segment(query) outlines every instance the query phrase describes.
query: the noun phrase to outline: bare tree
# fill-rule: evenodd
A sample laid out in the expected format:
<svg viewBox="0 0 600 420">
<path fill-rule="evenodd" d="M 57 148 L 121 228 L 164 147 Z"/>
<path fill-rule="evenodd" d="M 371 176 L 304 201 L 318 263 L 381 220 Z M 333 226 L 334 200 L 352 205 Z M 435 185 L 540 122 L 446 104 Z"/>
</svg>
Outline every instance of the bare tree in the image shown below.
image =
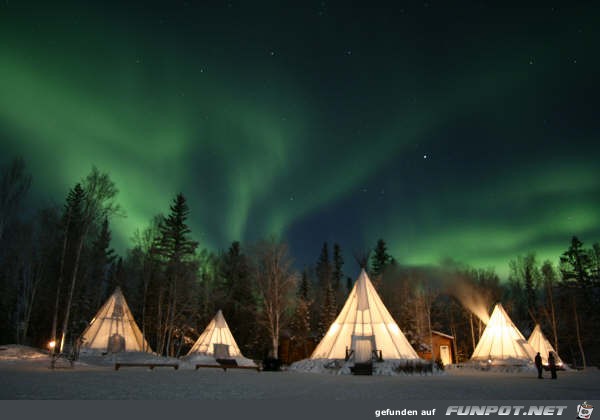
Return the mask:
<svg viewBox="0 0 600 420">
<path fill-rule="evenodd" d="M 91 172 L 86 178 L 83 183 L 85 193 L 81 229 L 79 235 L 71 281 L 65 315 L 63 322 L 62 333 L 59 352 L 63 352 L 65 340 L 67 333 L 70 313 L 76 281 L 78 273 L 80 259 L 82 252 L 85 239 L 89 229 L 92 225 L 100 220 L 108 219 L 112 216 L 118 213 L 120 209 L 114 200 L 118 190 L 113 182 L 107 173 L 102 173 L 94 166 Z"/>
<path fill-rule="evenodd" d="M 142 326 L 143 346 L 142 351 L 146 351 L 146 311 L 149 285 L 154 272 L 156 263 L 157 245 L 160 238 L 160 224 L 164 217 L 161 215 L 157 215 L 152 220 L 149 226 L 142 232 L 138 230 L 134 233 L 133 241 L 142 254 L 142 276 L 143 286 L 142 309 Z"/>
<path fill-rule="evenodd" d="M 278 358 L 279 334 L 288 319 L 292 293 L 296 286 L 298 275 L 291 270 L 292 261 L 288 254 L 288 249 L 286 244 L 271 239 L 262 242 L 255 247 L 254 278 L 261 306 L 260 321 L 267 328 L 271 341 L 271 353 L 273 358 Z"/>
</svg>

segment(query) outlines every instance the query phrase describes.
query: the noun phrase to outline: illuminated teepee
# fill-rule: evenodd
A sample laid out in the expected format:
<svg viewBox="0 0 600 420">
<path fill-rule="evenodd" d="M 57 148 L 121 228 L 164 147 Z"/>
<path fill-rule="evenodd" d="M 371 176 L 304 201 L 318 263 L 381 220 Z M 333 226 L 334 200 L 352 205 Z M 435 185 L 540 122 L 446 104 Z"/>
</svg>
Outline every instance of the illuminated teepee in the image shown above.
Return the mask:
<svg viewBox="0 0 600 420">
<path fill-rule="evenodd" d="M 475 349 L 471 358 L 472 361 L 484 362 L 492 364 L 507 365 L 517 365 L 533 363 L 535 353 L 533 349 L 513 323 L 508 315 L 499 302 L 495 307 L 484 331 Z"/>
<path fill-rule="evenodd" d="M 371 361 L 373 356 L 381 350 L 381 355 L 384 360 L 395 359 L 419 359 L 419 357 L 385 307 L 364 270 L 362 270 L 340 313 L 312 354 L 310 359 L 345 359 L 347 354 L 357 362 L 366 362 Z"/>
<path fill-rule="evenodd" d="M 246 365 L 250 364 L 254 364 L 250 359 L 246 359 L 242 354 L 229 328 L 221 310 L 219 310 L 192 347 L 186 357 L 205 356 L 216 359 L 233 359 Z"/>
<path fill-rule="evenodd" d="M 115 291 L 97 313 L 81 336 L 80 353 L 109 353 L 132 352 L 153 352 L 144 338 L 134 319 L 132 314 L 119 287 Z"/>
<path fill-rule="evenodd" d="M 537 323 L 534 329 L 528 340 L 528 342 L 536 353 L 539 352 L 542 358 L 543 365 L 548 365 L 548 357 L 550 352 L 553 352 L 556 362 L 556 366 L 562 366 L 563 363 L 558 354 L 550 343 L 546 338 L 542 332 L 540 325 Z"/>
</svg>

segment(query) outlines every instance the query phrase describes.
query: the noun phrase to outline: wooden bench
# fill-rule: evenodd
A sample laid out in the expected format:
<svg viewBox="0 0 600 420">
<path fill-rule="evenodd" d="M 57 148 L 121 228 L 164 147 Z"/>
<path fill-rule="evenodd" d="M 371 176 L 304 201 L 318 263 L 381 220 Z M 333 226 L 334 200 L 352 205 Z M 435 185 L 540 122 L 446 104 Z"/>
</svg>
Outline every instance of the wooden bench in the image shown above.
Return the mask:
<svg viewBox="0 0 600 420">
<path fill-rule="evenodd" d="M 150 370 L 152 370 L 156 367 L 173 367 L 176 371 L 180 365 L 177 363 L 165 363 L 161 362 L 151 363 L 140 363 L 120 362 L 115 362 L 115 370 L 119 370 L 122 367 L 149 367 Z"/>
<path fill-rule="evenodd" d="M 198 370 L 200 368 L 220 368 L 226 371 L 229 369 L 249 369 L 253 370 L 260 371 L 259 367 L 255 366 L 242 366 L 238 365 L 236 359 L 216 359 L 218 365 L 208 364 L 196 364 L 194 369 Z"/>
</svg>

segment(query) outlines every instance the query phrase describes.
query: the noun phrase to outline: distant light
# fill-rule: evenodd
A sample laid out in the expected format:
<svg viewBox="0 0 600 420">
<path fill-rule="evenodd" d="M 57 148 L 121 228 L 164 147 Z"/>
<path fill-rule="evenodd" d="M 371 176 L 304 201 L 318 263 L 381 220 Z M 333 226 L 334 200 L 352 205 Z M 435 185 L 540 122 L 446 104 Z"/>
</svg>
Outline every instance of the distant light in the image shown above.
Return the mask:
<svg viewBox="0 0 600 420">
<path fill-rule="evenodd" d="M 56 345 L 56 342 L 53 340 L 48 343 L 48 348 L 50 349 L 54 349 Z"/>
<path fill-rule="evenodd" d="M 423 159 L 427 159 L 428 157 L 428 156 L 426 153 L 424 156 L 423 154 Z"/>
</svg>

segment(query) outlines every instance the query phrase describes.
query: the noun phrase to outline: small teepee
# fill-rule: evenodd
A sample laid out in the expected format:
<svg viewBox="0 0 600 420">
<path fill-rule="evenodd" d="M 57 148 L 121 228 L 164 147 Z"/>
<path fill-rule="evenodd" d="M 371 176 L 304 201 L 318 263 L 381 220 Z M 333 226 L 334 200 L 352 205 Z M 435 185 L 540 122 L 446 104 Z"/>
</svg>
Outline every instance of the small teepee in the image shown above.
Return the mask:
<svg viewBox="0 0 600 420">
<path fill-rule="evenodd" d="M 532 363 L 535 356 L 535 352 L 514 324 L 500 303 L 498 303 L 495 307 L 484 331 L 475 349 L 471 358 L 472 361 L 489 363 L 495 365 L 519 365 Z"/>
<path fill-rule="evenodd" d="M 420 359 L 382 302 L 371 282 L 366 272 L 362 270 L 340 313 L 311 355 L 311 359 L 344 359 L 348 356 L 356 362 L 368 362 L 381 351 L 381 355 L 384 360 L 397 359 Z"/>
<path fill-rule="evenodd" d="M 118 286 L 115 291 L 97 313 L 81 336 L 80 353 L 86 353 L 153 352 L 144 338 L 134 319 L 120 288 Z"/>
<path fill-rule="evenodd" d="M 241 365 L 254 365 L 253 361 L 244 357 L 241 352 L 229 328 L 221 310 L 219 310 L 192 347 L 185 358 L 190 358 L 207 357 L 212 360 L 221 359 L 235 359 Z"/>
<path fill-rule="evenodd" d="M 536 353 L 539 352 L 542 358 L 542 362 L 544 365 L 548 365 L 548 357 L 550 352 L 553 352 L 556 362 L 556 366 L 562 366 L 563 363 L 558 354 L 550 343 L 546 338 L 542 332 L 540 325 L 537 323 L 528 340 L 528 342 Z"/>
</svg>

